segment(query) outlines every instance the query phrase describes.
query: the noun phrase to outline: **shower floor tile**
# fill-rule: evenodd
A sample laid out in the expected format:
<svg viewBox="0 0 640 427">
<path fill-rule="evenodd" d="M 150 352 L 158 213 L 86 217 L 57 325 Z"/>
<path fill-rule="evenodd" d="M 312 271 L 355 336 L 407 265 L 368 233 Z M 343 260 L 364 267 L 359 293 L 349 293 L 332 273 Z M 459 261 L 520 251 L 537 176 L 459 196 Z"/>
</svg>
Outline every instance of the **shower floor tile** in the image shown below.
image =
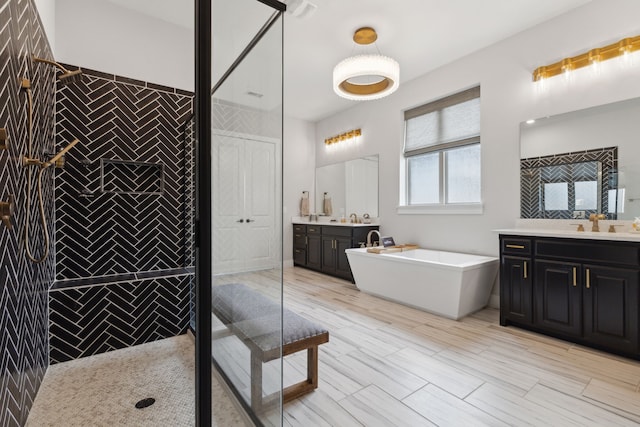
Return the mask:
<svg viewBox="0 0 640 427">
<path fill-rule="evenodd" d="M 194 346 L 192 338 L 186 335 L 171 338 L 53 365 L 48 369 L 31 411 L 27 425 L 32 427 L 115 426 L 195 426 L 194 379 Z M 212 410 L 213 426 L 246 426 L 245 418 L 223 388 L 218 377 L 213 375 Z M 153 405 L 140 409 L 135 408 L 136 402 L 149 397 L 156 399 Z"/>
</svg>

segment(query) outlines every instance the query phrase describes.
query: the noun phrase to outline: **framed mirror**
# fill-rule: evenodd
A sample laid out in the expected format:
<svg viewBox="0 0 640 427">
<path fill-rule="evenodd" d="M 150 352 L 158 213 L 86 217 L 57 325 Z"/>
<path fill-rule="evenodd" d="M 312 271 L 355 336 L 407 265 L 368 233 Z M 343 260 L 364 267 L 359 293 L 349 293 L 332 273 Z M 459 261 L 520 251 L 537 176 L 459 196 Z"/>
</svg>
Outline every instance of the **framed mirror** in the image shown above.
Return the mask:
<svg viewBox="0 0 640 427">
<path fill-rule="evenodd" d="M 628 220 L 640 215 L 640 120 L 640 99 L 637 98 L 529 121 L 520 125 L 521 205 L 521 218 L 544 218 L 567 219 L 587 217 L 591 213 L 606 213 L 608 219 Z"/>
<path fill-rule="evenodd" d="M 351 213 L 355 213 L 359 216 L 367 213 L 373 218 L 378 217 L 378 155 L 373 155 L 316 168 L 316 196 L 315 205 L 316 213 L 331 216 L 337 219 L 344 216 L 348 218 Z M 324 208 L 327 204 L 324 199 L 330 198 L 330 211 L 326 212 Z"/>
</svg>

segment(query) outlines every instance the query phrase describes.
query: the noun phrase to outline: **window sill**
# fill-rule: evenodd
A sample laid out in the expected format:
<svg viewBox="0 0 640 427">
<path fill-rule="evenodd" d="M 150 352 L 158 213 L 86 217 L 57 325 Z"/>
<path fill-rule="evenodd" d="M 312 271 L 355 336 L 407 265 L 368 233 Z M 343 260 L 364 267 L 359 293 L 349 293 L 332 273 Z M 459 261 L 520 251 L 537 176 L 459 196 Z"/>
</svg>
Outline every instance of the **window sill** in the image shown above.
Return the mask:
<svg viewBox="0 0 640 427">
<path fill-rule="evenodd" d="M 397 213 L 402 215 L 407 214 L 448 214 L 446 215 L 455 214 L 470 215 L 483 214 L 483 203 L 462 203 L 458 204 L 452 204 L 414 205 L 397 206 Z"/>
</svg>

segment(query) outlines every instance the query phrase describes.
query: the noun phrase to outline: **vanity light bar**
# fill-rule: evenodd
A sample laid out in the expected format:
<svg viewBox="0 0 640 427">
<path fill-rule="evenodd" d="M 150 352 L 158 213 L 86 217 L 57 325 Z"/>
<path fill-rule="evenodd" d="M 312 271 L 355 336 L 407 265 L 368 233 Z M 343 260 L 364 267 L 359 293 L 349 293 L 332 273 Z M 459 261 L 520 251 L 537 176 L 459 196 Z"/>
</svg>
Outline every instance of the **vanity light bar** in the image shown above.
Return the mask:
<svg viewBox="0 0 640 427">
<path fill-rule="evenodd" d="M 600 48 L 595 48 L 576 56 L 565 58 L 555 63 L 536 68 L 533 73 L 533 80 L 534 82 L 551 77 L 580 68 L 584 67 L 620 56 L 625 55 L 640 49 L 640 36 L 623 38 L 619 41 Z"/>
<path fill-rule="evenodd" d="M 326 145 L 330 145 L 336 143 L 350 139 L 360 136 L 361 136 L 361 130 L 359 127 L 358 129 L 354 129 L 338 135 L 327 138 L 324 141 Z"/>
</svg>

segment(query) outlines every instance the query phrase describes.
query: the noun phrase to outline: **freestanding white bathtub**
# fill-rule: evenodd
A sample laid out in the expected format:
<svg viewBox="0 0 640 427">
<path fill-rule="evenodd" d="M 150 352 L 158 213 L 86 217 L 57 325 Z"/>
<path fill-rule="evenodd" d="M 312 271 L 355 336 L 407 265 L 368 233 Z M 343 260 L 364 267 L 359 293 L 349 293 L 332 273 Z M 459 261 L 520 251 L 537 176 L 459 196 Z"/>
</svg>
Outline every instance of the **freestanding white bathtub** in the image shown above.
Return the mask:
<svg viewBox="0 0 640 427">
<path fill-rule="evenodd" d="M 456 320 L 481 309 L 487 305 L 499 266 L 499 258 L 459 253 L 419 249 L 400 252 L 376 254 L 367 252 L 365 248 L 346 249 L 346 252 L 356 285 L 362 291 Z"/>
</svg>

